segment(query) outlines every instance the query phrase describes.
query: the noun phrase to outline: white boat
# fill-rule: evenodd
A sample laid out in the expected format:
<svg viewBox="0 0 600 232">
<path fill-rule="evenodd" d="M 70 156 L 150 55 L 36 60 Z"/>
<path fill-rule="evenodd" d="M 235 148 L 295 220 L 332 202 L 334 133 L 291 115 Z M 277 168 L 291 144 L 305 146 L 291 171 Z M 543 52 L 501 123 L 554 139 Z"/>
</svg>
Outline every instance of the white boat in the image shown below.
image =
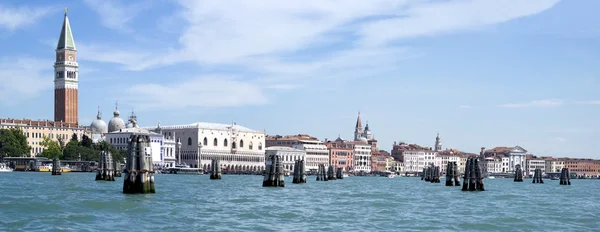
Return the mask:
<svg viewBox="0 0 600 232">
<path fill-rule="evenodd" d="M 391 174 L 386 177 L 390 178 L 394 178 L 397 176 L 395 174 Z"/>
<path fill-rule="evenodd" d="M 489 176 L 486 178 L 491 179 L 495 179 L 495 177 L 493 176 Z"/>
<path fill-rule="evenodd" d="M 0 163 L 0 172 L 12 172 L 13 170 L 13 169 L 9 167 L 9 166 L 4 163 Z"/>
<path fill-rule="evenodd" d="M 344 178 L 349 177 L 349 175 L 344 173 L 343 176 Z"/>
</svg>

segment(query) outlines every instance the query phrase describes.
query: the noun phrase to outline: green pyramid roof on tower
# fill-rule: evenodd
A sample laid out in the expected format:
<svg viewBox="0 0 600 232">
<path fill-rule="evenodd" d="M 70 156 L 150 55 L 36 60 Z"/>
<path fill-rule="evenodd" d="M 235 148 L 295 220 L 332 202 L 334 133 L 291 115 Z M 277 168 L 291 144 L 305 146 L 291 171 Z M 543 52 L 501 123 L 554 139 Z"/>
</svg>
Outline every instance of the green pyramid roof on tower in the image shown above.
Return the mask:
<svg viewBox="0 0 600 232">
<path fill-rule="evenodd" d="M 76 48 L 71 29 L 69 21 L 67 14 L 67 12 L 65 12 L 63 25 L 62 28 L 60 35 L 59 41 L 56 49 L 58 50 L 61 49 L 65 49 L 76 50 Z"/>
</svg>

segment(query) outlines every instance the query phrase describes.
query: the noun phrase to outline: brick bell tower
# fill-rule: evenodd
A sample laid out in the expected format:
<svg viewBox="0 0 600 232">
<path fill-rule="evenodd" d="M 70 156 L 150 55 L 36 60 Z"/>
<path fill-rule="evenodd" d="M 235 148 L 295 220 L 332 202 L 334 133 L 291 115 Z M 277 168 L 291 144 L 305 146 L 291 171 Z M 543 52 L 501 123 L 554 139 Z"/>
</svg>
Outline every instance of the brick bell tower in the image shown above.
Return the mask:
<svg viewBox="0 0 600 232">
<path fill-rule="evenodd" d="M 76 60 L 76 48 L 67 14 L 68 9 L 65 9 L 64 20 L 58 43 L 56 50 L 56 60 L 54 64 L 55 99 L 54 104 L 54 121 L 78 124 L 78 64 Z"/>
</svg>

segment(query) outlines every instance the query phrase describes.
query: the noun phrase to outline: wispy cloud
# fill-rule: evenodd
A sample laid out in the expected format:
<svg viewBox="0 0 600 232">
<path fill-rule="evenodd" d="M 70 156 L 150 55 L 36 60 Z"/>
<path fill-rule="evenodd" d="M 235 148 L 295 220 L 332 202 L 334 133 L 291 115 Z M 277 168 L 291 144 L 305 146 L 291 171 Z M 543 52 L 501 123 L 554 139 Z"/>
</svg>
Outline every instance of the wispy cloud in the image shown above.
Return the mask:
<svg viewBox="0 0 600 232">
<path fill-rule="evenodd" d="M 269 103 L 259 86 L 237 80 L 231 77 L 215 76 L 204 76 L 180 83 L 168 85 L 153 83 L 136 85 L 128 89 L 125 97 L 125 101 L 129 102 L 141 110 L 154 110 L 159 109 L 163 110 L 170 109 L 182 109 L 190 107 L 228 107 L 246 105 L 257 105 Z"/>
<path fill-rule="evenodd" d="M 4 28 L 10 30 L 14 30 L 21 27 L 28 26 L 35 23 L 45 16 L 46 16 L 56 10 L 54 10 L 48 7 L 41 7 L 33 8 L 24 6 L 18 7 L 10 7 L 4 4 L 0 4 L 0 28 Z"/>
<path fill-rule="evenodd" d="M 403 47 L 391 42 L 413 37 L 455 32 L 508 21 L 541 12 L 553 6 L 558 0 L 532 0 L 446 1 L 440 2 L 400 0 L 396 1 L 382 0 L 361 1 L 349 0 L 322 1 L 318 0 L 298 1 L 255 0 L 207 1 L 179 0 L 180 11 L 172 16 L 174 21 L 181 22 L 183 26 L 177 43 L 161 48 L 151 47 L 116 47 L 112 45 L 90 44 L 87 54 L 81 46 L 79 58 L 119 64 L 123 69 L 137 71 L 183 63 L 194 63 L 204 68 L 235 67 L 241 78 L 238 82 L 243 83 L 249 79 L 258 79 L 268 89 L 280 89 L 284 86 L 306 86 L 302 81 L 352 80 L 360 78 L 374 78 L 387 75 L 398 69 L 398 64 L 404 60 L 420 56 L 418 48 Z M 129 20 L 131 16 L 98 10 L 104 18 L 115 19 L 104 24 L 110 27 L 116 27 Z M 106 3 L 96 0 L 85 0 L 92 5 Z M 163 21 L 170 22 L 165 17 Z"/>
<path fill-rule="evenodd" d="M 578 101 L 574 102 L 577 104 L 590 105 L 600 105 L 600 100 L 589 100 L 587 101 Z"/>
<path fill-rule="evenodd" d="M 472 108 L 472 106 L 468 105 L 460 105 L 459 108 L 468 109 L 468 108 Z"/>
<path fill-rule="evenodd" d="M 92 9 L 99 14 L 102 25 L 109 28 L 124 32 L 133 32 L 129 24 L 140 12 L 149 7 L 149 3 L 145 1 L 143 2 L 129 3 L 127 4 L 122 1 L 118 0 L 107 1 L 101 0 L 85 0 L 84 2 Z"/>
<path fill-rule="evenodd" d="M 504 104 L 500 105 L 500 107 L 509 108 L 516 108 L 537 107 L 557 107 L 563 105 L 564 101 L 562 100 L 551 99 L 549 100 L 537 100 L 529 102 L 523 103 L 514 103 Z"/>
<path fill-rule="evenodd" d="M 559 142 L 563 143 L 567 141 L 567 139 L 562 137 L 556 137 L 555 140 Z"/>
<path fill-rule="evenodd" d="M 48 79 L 48 73 L 52 73 L 48 64 L 53 62 L 50 60 L 44 60 L 25 57 L 13 58 L 15 57 L 0 57 L 0 82 L 5 84 L 0 84 L 0 104 L 18 104 L 19 100 L 28 99 L 37 96 L 41 91 L 52 87 L 52 82 L 47 81 Z"/>
</svg>

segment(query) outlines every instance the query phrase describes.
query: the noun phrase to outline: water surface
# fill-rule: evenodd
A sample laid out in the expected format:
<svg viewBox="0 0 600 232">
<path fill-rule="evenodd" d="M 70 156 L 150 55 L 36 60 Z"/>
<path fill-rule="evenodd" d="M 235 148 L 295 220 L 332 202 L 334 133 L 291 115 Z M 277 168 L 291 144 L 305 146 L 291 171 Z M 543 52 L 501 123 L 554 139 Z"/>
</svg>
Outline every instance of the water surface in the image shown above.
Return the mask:
<svg viewBox="0 0 600 232">
<path fill-rule="evenodd" d="M 101 230 L 164 231 L 398 231 L 592 231 L 600 229 L 600 202 L 600 180 L 572 180 L 572 186 L 560 186 L 557 181 L 545 180 L 546 184 L 531 184 L 531 178 L 517 184 L 510 179 L 485 179 L 485 192 L 462 192 L 460 187 L 446 187 L 443 182 L 438 184 L 424 182 L 417 178 L 398 177 L 393 179 L 378 177 L 351 177 L 341 180 L 318 182 L 310 176 L 307 184 L 291 184 L 291 178 L 286 180 L 286 188 L 263 188 L 261 176 L 242 176 L 224 175 L 221 181 L 210 180 L 208 175 L 197 176 L 187 175 L 156 175 L 156 194 L 136 195 L 122 195 L 122 177 L 113 182 L 95 181 L 94 173 L 65 173 L 61 176 L 52 176 L 48 173 L 33 173 L 15 172 L 0 174 L 0 231 L 97 231 Z"/>
</svg>

